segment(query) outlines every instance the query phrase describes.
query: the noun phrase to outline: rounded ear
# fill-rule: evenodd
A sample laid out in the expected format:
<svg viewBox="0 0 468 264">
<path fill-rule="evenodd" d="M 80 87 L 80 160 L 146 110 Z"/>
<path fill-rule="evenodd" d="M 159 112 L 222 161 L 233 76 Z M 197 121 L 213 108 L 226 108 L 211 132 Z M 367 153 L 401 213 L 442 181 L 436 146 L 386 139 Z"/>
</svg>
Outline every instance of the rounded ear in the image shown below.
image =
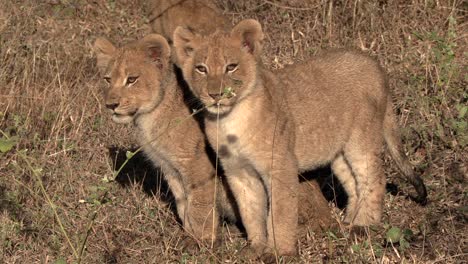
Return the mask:
<svg viewBox="0 0 468 264">
<path fill-rule="evenodd" d="M 104 72 L 108 66 L 111 59 L 115 53 L 117 49 L 116 48 L 110 41 L 104 38 L 100 37 L 95 40 L 93 47 L 93 49 L 97 57 L 97 66 L 101 73 L 105 73 Z"/>
<path fill-rule="evenodd" d="M 262 43 L 264 36 L 261 25 L 257 20 L 251 19 L 245 19 L 240 22 L 233 28 L 231 32 L 231 36 L 234 37 L 239 38 L 241 42 L 242 48 L 243 49 L 256 56 L 260 54 L 262 47 Z"/>
<path fill-rule="evenodd" d="M 187 59 L 193 55 L 194 48 L 194 44 L 193 42 L 196 36 L 197 36 L 195 32 L 191 29 L 187 27 L 178 26 L 173 34 L 173 43 L 177 60 L 182 66 Z"/>
<path fill-rule="evenodd" d="M 151 34 L 146 36 L 139 42 L 140 46 L 145 52 L 147 57 L 158 65 L 158 67 L 166 67 L 169 62 L 171 53 L 171 49 L 166 39 L 158 34 Z"/>
</svg>

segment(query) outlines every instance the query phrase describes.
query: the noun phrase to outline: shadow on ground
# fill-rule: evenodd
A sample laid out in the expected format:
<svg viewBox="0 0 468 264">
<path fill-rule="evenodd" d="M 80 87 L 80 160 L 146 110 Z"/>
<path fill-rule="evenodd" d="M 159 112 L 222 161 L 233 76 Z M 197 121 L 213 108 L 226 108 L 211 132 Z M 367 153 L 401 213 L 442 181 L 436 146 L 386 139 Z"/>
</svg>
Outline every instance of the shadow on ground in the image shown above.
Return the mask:
<svg viewBox="0 0 468 264">
<path fill-rule="evenodd" d="M 141 185 L 143 190 L 146 194 L 159 196 L 164 201 L 171 204 L 173 210 L 175 206 L 173 201 L 173 197 L 171 193 L 160 169 L 154 167 L 150 160 L 147 159 L 142 152 L 138 152 L 127 163 L 115 179 L 122 187 L 128 187 L 136 184 Z M 300 181 L 317 180 L 324 196 L 328 202 L 333 202 L 339 209 L 345 209 L 347 202 L 347 195 L 339 181 L 333 174 L 329 165 L 312 171 L 308 171 L 300 175 Z M 137 149 L 127 149 L 111 146 L 109 149 L 109 158 L 112 160 L 115 170 L 118 170 L 127 159 L 126 155 L 127 151 L 133 152 Z M 408 199 L 412 198 L 407 194 L 401 192 L 397 184 L 393 183 L 387 183 L 386 188 L 387 192 L 394 196 L 404 196 Z"/>
<path fill-rule="evenodd" d="M 339 181 L 333 173 L 329 166 L 325 166 L 314 170 L 303 173 L 300 177 L 300 181 L 311 180 L 317 180 L 324 196 L 329 202 L 333 202 L 338 208 L 343 209 L 346 207 L 348 197 L 344 189 Z M 407 199 L 413 199 L 410 195 L 405 193 L 400 190 L 398 185 L 392 182 L 388 182 L 386 185 L 386 191 L 394 196 L 403 196 Z"/>
<path fill-rule="evenodd" d="M 159 196 L 166 202 L 172 202 L 173 197 L 164 178 L 160 168 L 156 168 L 148 158 L 140 151 L 133 156 L 122 169 L 115 179 L 122 187 L 127 187 L 135 185 L 141 185 L 142 189 L 146 194 Z M 126 149 L 113 146 L 109 146 L 109 157 L 113 164 L 114 170 L 118 170 L 124 163 L 127 159 L 127 151 L 135 152 L 137 149 Z"/>
</svg>

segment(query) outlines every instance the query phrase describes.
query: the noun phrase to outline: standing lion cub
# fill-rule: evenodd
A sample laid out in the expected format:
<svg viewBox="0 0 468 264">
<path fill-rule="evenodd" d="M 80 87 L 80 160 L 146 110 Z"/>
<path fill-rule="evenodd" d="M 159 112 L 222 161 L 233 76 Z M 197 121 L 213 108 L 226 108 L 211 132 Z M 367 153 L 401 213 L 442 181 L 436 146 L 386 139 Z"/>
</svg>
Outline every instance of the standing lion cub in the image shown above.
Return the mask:
<svg viewBox="0 0 468 264">
<path fill-rule="evenodd" d="M 393 158 L 403 173 L 416 188 L 421 202 L 426 200 L 426 191 L 422 180 L 415 174 L 403 153 L 393 112 L 385 74 L 375 61 L 360 53 L 347 51 L 336 51 L 312 59 L 307 62 L 273 72 L 264 69 L 258 61 L 263 33 L 260 24 L 255 20 L 243 20 L 228 33 L 218 31 L 208 36 L 201 36 L 186 28 L 178 27 L 174 34 L 174 44 L 184 77 L 195 95 L 207 106 L 206 117 L 206 133 L 212 146 L 216 149 L 226 173 L 227 179 L 240 209 L 241 217 L 251 243 L 251 254 L 271 256 L 274 249 L 281 255 L 296 255 L 298 202 L 297 201 L 298 173 L 331 163 L 332 170 L 340 180 L 349 197 L 345 221 L 357 227 L 380 223 L 385 189 L 385 179 L 380 154 L 385 141 Z"/>
<path fill-rule="evenodd" d="M 170 48 L 166 40 L 160 35 L 152 34 L 138 41 L 119 48 L 114 47 L 108 40 L 99 37 L 95 42 L 94 47 L 97 57 L 97 65 L 108 85 L 105 91 L 105 105 L 112 114 L 112 119 L 118 123 L 134 123 L 138 132 L 138 142 L 143 147 L 143 151 L 155 165 L 161 167 L 171 191 L 175 198 L 178 215 L 182 222 L 184 228 L 197 240 L 208 242 L 216 239 L 219 216 L 215 206 L 215 188 L 218 187 L 217 196 L 218 207 L 225 217 L 232 219 L 235 217 L 233 204 L 228 201 L 226 192 L 222 185 L 215 186 L 215 170 L 205 150 L 205 138 L 197 122 L 191 115 L 190 109 L 185 105 L 182 90 L 179 86 L 170 59 Z"/>
</svg>

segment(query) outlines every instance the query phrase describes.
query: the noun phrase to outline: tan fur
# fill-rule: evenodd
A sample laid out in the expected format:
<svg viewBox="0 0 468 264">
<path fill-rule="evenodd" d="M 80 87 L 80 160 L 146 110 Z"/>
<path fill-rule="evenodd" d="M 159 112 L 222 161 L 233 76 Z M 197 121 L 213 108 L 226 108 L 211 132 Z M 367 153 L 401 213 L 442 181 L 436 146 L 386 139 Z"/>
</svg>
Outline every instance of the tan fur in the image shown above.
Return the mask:
<svg viewBox="0 0 468 264">
<path fill-rule="evenodd" d="M 214 33 L 217 29 L 226 30 L 231 28 L 231 24 L 217 7 L 214 1 L 206 0 L 160 0 L 152 2 L 150 20 L 153 32 L 161 34 L 172 43 L 172 39 L 173 33 L 177 26 L 183 26 L 189 28 L 192 33 L 195 32 L 204 35 Z M 299 215 L 299 222 L 307 225 L 310 229 L 318 231 L 327 228 L 331 223 L 331 215 L 327 205 L 327 202 L 323 196 L 317 183 L 313 180 L 301 184 L 300 197 L 305 209 L 311 209 L 301 211 Z M 173 54 L 172 60 L 175 64 L 180 66 L 177 62 L 175 54 Z"/>
<path fill-rule="evenodd" d="M 134 122 L 138 135 L 138 141 L 143 147 L 144 152 L 156 166 L 162 167 L 171 190 L 176 198 L 176 204 L 178 215 L 183 222 L 185 229 L 200 240 L 209 240 L 212 230 L 212 199 L 214 195 L 214 169 L 205 152 L 205 138 L 195 120 L 189 117 L 191 113 L 184 105 L 181 89 L 178 85 L 173 72 L 165 67 L 170 67 L 167 61 L 168 51 L 162 52 L 162 58 L 152 61 L 148 59 L 149 52 L 147 43 L 152 39 L 163 42 L 161 38 L 153 34 L 144 39 L 118 49 L 105 39 L 101 38 L 97 39 L 94 46 L 97 58 L 97 65 L 104 77 L 110 77 L 111 83 L 105 89 L 105 104 L 110 107 L 116 104 L 120 105 L 113 110 L 109 109 L 114 121 L 120 123 Z M 320 192 L 320 188 L 315 181 L 301 183 L 300 193 L 302 201 L 308 209 L 299 215 L 299 223 L 308 224 L 310 228 L 317 231 L 330 225 L 331 219 L 326 202 Z M 225 187 L 220 184 L 217 188 L 217 207 L 220 215 L 234 222 L 237 221 L 236 207 L 230 199 Z M 126 77 L 138 75 L 138 87 L 136 81 L 132 88 L 122 85 Z M 216 233 L 218 223 L 216 219 L 214 229 Z M 127 114 L 137 111 L 133 116 Z M 166 50 L 168 46 L 163 46 L 162 50 Z M 166 130 L 172 124 L 174 128 Z"/>
<path fill-rule="evenodd" d="M 188 28 L 201 34 L 209 34 L 214 32 L 218 29 L 226 29 L 231 25 L 222 14 L 221 10 L 219 10 L 214 2 L 209 0 L 152 0 L 150 8 L 151 12 L 149 16 L 150 24 L 153 32 L 164 36 L 171 44 L 174 30 L 179 26 L 183 26 Z M 171 56 L 173 62 L 177 65 L 179 65 L 176 59 L 176 56 Z"/>
<path fill-rule="evenodd" d="M 172 66 L 169 62 L 170 47 L 163 37 L 154 34 L 148 36 L 141 40 L 118 49 L 113 46 L 109 41 L 101 38 L 97 39 L 94 46 L 97 56 L 97 64 L 105 78 L 110 78 L 110 83 L 105 90 L 105 103 L 112 115 L 115 122 L 122 123 L 134 123 L 138 133 L 137 139 L 144 152 L 156 166 L 161 167 L 170 188 L 175 198 L 178 215 L 182 222 L 185 229 L 198 240 L 209 241 L 216 238 L 218 223 L 218 211 L 214 207 L 215 183 L 215 171 L 205 151 L 205 138 L 196 120 L 190 116 L 191 112 L 184 104 L 182 91 L 177 83 Z M 217 185 L 218 208 L 224 216 L 234 219 L 235 215 L 232 203 L 228 202 L 227 195 L 222 185 Z M 128 77 L 138 77 L 133 84 L 127 84 Z"/>
<path fill-rule="evenodd" d="M 203 34 L 215 33 L 216 29 L 221 29 L 226 27 L 230 24 L 213 1 L 207 0 L 153 0 L 151 3 L 151 13 L 149 17 L 150 22 L 153 32 L 163 35 L 171 43 L 174 30 L 179 26 L 191 27 L 191 29 Z"/>
<path fill-rule="evenodd" d="M 195 95 L 207 106 L 206 117 L 206 133 L 212 146 L 216 146 L 230 186 L 238 203 L 241 216 L 254 252 L 258 254 L 276 249 L 280 255 L 296 255 L 298 200 L 297 173 L 331 163 L 333 171 L 343 184 L 349 197 L 345 221 L 360 227 L 379 223 L 382 215 L 382 203 L 385 192 L 385 181 L 380 154 L 385 139 L 391 150 L 399 148 L 399 138 L 396 133 L 388 133 L 397 129 L 389 102 L 389 98 L 385 75 L 377 63 L 361 53 L 350 51 L 331 52 L 314 58 L 306 62 L 273 72 L 264 69 L 258 61 L 263 34 L 260 24 L 254 20 L 243 20 L 230 33 L 218 32 L 208 36 L 197 35 L 183 28 L 177 28 L 174 34 L 174 46 L 186 80 Z M 406 164 L 404 173 L 409 165 L 401 151 L 390 151 L 398 165 Z M 411 173 L 406 175 L 421 185 L 419 194 L 425 197 L 425 190 L 421 180 Z"/>
</svg>

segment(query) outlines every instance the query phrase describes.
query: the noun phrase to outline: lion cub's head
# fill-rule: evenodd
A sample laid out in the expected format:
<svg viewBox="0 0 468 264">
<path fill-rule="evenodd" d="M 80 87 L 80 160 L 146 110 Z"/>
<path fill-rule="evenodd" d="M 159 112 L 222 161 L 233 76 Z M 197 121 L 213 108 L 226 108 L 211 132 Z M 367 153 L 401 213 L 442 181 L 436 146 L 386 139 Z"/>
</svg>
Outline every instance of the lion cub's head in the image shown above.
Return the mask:
<svg viewBox="0 0 468 264">
<path fill-rule="evenodd" d="M 219 31 L 207 36 L 198 35 L 189 29 L 181 27 L 177 28 L 174 33 L 174 45 L 177 58 L 180 63 L 185 79 L 196 96 L 206 105 L 209 112 L 216 113 L 228 113 L 236 103 L 240 101 L 251 92 L 255 85 L 256 81 L 256 62 L 261 50 L 261 43 L 263 39 L 263 34 L 261 26 L 256 20 L 249 19 L 242 21 L 237 25 L 228 33 Z"/>
<path fill-rule="evenodd" d="M 113 121 L 120 123 L 129 123 L 140 114 L 147 113 L 156 108 L 163 98 L 164 92 L 161 88 L 161 84 L 170 65 L 169 59 L 170 55 L 170 48 L 167 42 L 162 36 L 155 34 L 151 34 L 138 41 L 129 44 L 120 48 L 117 48 L 107 40 L 103 38 L 97 38 L 94 44 L 94 48 L 97 58 L 97 65 L 104 79 L 108 84 L 104 92 L 105 103 L 106 107 L 112 114 Z"/>
</svg>

